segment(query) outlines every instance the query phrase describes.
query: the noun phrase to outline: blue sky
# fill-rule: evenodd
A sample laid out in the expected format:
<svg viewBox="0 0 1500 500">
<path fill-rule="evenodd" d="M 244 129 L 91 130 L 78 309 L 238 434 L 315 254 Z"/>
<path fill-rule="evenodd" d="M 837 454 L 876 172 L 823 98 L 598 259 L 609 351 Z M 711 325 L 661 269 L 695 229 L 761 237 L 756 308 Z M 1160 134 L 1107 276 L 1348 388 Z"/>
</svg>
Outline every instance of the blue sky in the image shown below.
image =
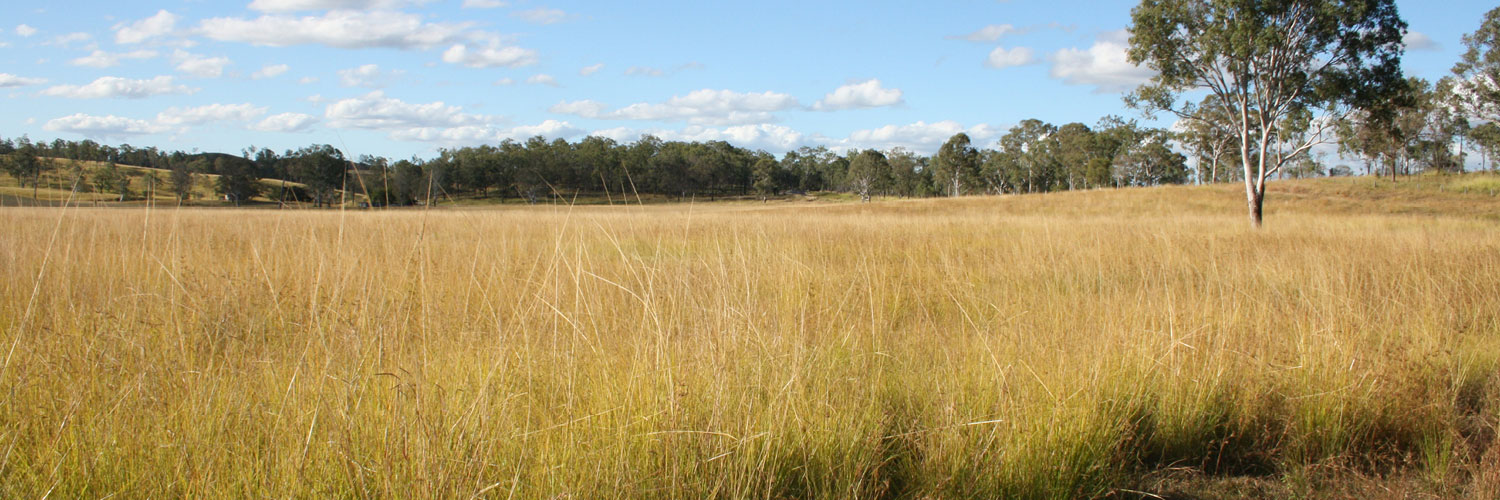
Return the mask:
<svg viewBox="0 0 1500 500">
<path fill-rule="evenodd" d="M 1135 2 L 1011 1 L 861 2 L 605 2 L 502 0 L 287 0 L 107 2 L 58 1 L 9 9 L 0 31 L 0 136 L 81 139 L 173 149 L 234 152 L 251 145 L 280 150 L 329 143 L 352 155 L 431 156 L 439 149 L 541 135 L 575 140 L 591 133 L 630 143 L 646 132 L 670 140 L 721 140 L 778 153 L 801 146 L 907 148 L 929 153 L 955 132 L 966 131 L 982 146 L 991 146 L 1004 130 L 1027 118 L 1093 124 L 1104 115 L 1138 116 L 1121 104 L 1120 93 L 1151 75 L 1124 62 L 1125 27 Z M 1398 4 L 1412 31 L 1405 63 L 1408 74 L 1434 79 L 1444 76 L 1461 53 L 1460 35 L 1474 30 L 1491 4 L 1476 1 L 1408 2 Z"/>
</svg>

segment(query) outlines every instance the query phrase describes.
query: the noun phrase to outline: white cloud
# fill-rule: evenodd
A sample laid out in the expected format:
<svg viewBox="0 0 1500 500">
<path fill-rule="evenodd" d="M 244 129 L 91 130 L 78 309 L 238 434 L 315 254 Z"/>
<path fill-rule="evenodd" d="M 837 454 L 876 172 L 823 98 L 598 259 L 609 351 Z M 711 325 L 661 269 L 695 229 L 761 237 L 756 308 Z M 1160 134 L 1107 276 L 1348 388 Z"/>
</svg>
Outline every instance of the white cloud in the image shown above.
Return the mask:
<svg viewBox="0 0 1500 500">
<path fill-rule="evenodd" d="M 391 138 L 396 140 L 435 143 L 447 146 L 468 146 L 500 142 L 507 138 L 521 140 L 536 136 L 540 136 L 550 139 L 579 137 L 585 132 L 565 121 L 547 120 L 539 124 L 520 126 L 508 129 L 498 129 L 487 126 L 437 127 L 421 127 L 395 131 L 390 134 Z"/>
<path fill-rule="evenodd" d="M 251 75 L 253 79 L 267 79 L 279 76 L 289 71 L 290 67 L 285 64 L 279 64 L 275 65 L 266 65 Z"/>
<path fill-rule="evenodd" d="M 24 37 L 28 37 L 32 36 L 38 32 L 38 30 L 25 24 L 21 24 L 16 26 L 14 30 L 18 36 Z"/>
<path fill-rule="evenodd" d="M 919 153 L 930 153 L 936 151 L 941 145 L 955 134 L 962 132 L 967 133 L 975 144 L 988 142 L 999 135 L 999 131 L 990 125 L 982 124 L 966 128 L 956 121 L 943 121 L 931 123 L 919 121 L 908 125 L 889 125 L 874 129 L 856 131 L 837 144 L 850 148 L 865 148 L 888 149 L 894 147 L 903 147 Z"/>
<path fill-rule="evenodd" d="M 681 96 L 675 96 L 663 103 L 637 103 L 612 111 L 604 111 L 604 105 L 589 100 L 559 103 L 551 108 L 553 112 L 574 114 L 585 118 L 670 121 L 684 121 L 699 125 L 739 125 L 767 123 L 776 120 L 772 113 L 799 106 L 796 99 L 789 95 L 767 91 L 762 93 L 741 93 L 728 90 L 703 89 Z"/>
<path fill-rule="evenodd" d="M 513 12 L 510 16 L 535 24 L 546 25 L 558 23 L 565 20 L 569 17 L 567 13 L 561 10 L 538 7 L 539 8 Z"/>
<path fill-rule="evenodd" d="M 543 136 L 549 138 L 566 138 L 581 135 L 584 131 L 571 125 L 568 121 L 547 120 L 539 124 L 528 126 L 517 126 L 501 133 L 503 137 L 515 139 L 523 139 L 535 136 Z"/>
<path fill-rule="evenodd" d="M 696 62 L 690 62 L 678 66 L 669 70 L 664 70 L 659 68 L 642 66 L 633 66 L 625 70 L 624 74 L 627 76 L 661 77 L 687 70 L 696 69 L 704 69 L 704 64 Z"/>
<path fill-rule="evenodd" d="M 216 78 L 222 75 L 225 67 L 232 63 L 227 57 L 209 57 L 178 50 L 171 57 L 178 71 L 202 78 Z"/>
<path fill-rule="evenodd" d="M 622 143 L 638 141 L 642 135 L 651 135 L 667 141 L 726 141 L 741 147 L 779 151 L 792 150 L 815 141 L 826 140 L 821 136 L 810 136 L 785 126 L 761 124 L 759 125 L 744 125 L 719 128 L 696 126 L 689 126 L 679 130 L 661 129 L 640 129 L 625 127 L 619 127 L 592 131 L 588 135 L 612 139 Z"/>
<path fill-rule="evenodd" d="M 828 94 L 824 98 L 813 105 L 813 110 L 828 111 L 881 107 L 898 105 L 904 103 L 902 90 L 884 88 L 878 79 L 872 79 L 867 81 L 845 85 Z"/>
<path fill-rule="evenodd" d="M 266 46 L 322 45 L 339 48 L 374 48 L 427 49 L 462 39 L 471 23 L 426 23 L 420 15 L 389 11 L 332 11 L 320 16 L 295 17 L 280 15 L 266 15 L 253 19 L 229 18 L 212 18 L 201 21 L 196 31 L 200 35 L 214 40 L 240 42 Z"/>
<path fill-rule="evenodd" d="M 141 50 L 123 53 L 112 53 L 96 50 L 89 55 L 73 59 L 69 63 L 76 66 L 82 66 L 98 68 L 105 68 L 117 66 L 125 59 L 150 59 L 158 56 L 157 52 L 149 50 Z"/>
<path fill-rule="evenodd" d="M 314 116 L 298 113 L 281 113 L 267 117 L 256 124 L 249 126 L 254 130 L 269 132 L 281 132 L 286 133 L 306 131 L 309 127 L 318 121 Z"/>
<path fill-rule="evenodd" d="M 1096 92 L 1106 93 L 1126 91 L 1148 81 L 1156 74 L 1147 67 L 1141 67 L 1131 64 L 1127 57 L 1127 34 L 1122 31 L 1101 35 L 1088 50 L 1070 48 L 1061 50 L 1053 54 L 1050 75 L 1072 85 L 1096 85 Z"/>
<path fill-rule="evenodd" d="M 161 10 L 153 16 L 127 25 L 123 24 L 115 26 L 115 41 L 119 44 L 131 44 L 140 43 L 157 38 L 167 36 L 173 33 L 179 17 L 165 10 Z"/>
<path fill-rule="evenodd" d="M 250 9 L 265 12 L 288 12 L 322 10 L 388 10 L 423 4 L 432 0 L 254 0 L 249 5 Z"/>
<path fill-rule="evenodd" d="M 1420 51 L 1437 51 L 1441 49 L 1441 46 L 1429 36 L 1423 33 L 1415 31 L 1408 31 L 1403 40 L 1408 49 Z"/>
<path fill-rule="evenodd" d="M 237 104 L 216 104 L 187 108 L 171 107 L 157 115 L 156 124 L 168 126 L 197 125 L 220 122 L 247 122 L 266 114 L 267 108 L 255 106 L 249 103 Z"/>
<path fill-rule="evenodd" d="M 453 64 L 459 64 L 473 68 L 518 67 L 534 64 L 537 60 L 537 54 L 534 50 L 502 45 L 497 41 L 493 41 L 485 46 L 470 46 L 466 44 L 455 44 L 445 51 L 443 55 L 443 61 Z"/>
<path fill-rule="evenodd" d="M 976 42 L 994 42 L 1005 36 L 1017 34 L 1023 34 L 1030 30 L 1022 28 L 1018 28 L 1009 24 L 1002 24 L 998 25 L 989 25 L 968 34 L 955 36 L 949 36 L 948 39 L 955 39 Z"/>
<path fill-rule="evenodd" d="M 69 47 L 73 44 L 87 42 L 93 39 L 93 36 L 87 33 L 79 32 L 75 32 L 55 37 L 46 44 L 65 47 Z"/>
<path fill-rule="evenodd" d="M 465 8 L 476 8 L 487 9 L 504 7 L 508 5 L 508 2 L 497 0 L 464 0 L 462 6 Z"/>
<path fill-rule="evenodd" d="M 110 98 L 142 98 L 159 95 L 178 94 L 190 94 L 199 90 L 176 84 L 172 76 L 158 76 L 148 80 L 139 80 L 116 77 L 102 77 L 86 85 L 60 85 L 51 87 L 42 91 L 42 95 L 81 99 Z"/>
<path fill-rule="evenodd" d="M 509 86 L 515 84 L 515 80 L 509 77 L 505 77 L 498 80 L 494 82 L 494 86 Z"/>
<path fill-rule="evenodd" d="M 102 116 L 97 116 L 80 113 L 51 120 L 42 126 L 47 131 L 76 133 L 89 137 L 104 138 L 143 135 L 165 132 L 166 128 L 147 121 L 120 117 L 112 115 Z"/>
<path fill-rule="evenodd" d="M 579 75 L 584 76 L 589 76 L 600 71 L 605 67 L 605 63 L 600 63 L 589 66 L 580 69 Z"/>
<path fill-rule="evenodd" d="M 558 81 L 552 76 L 545 74 L 538 74 L 530 77 L 526 80 L 526 83 L 531 84 L 544 85 L 554 87 L 559 87 L 560 85 Z"/>
<path fill-rule="evenodd" d="M 320 81 L 317 77 L 308 76 L 302 78 L 298 80 L 298 83 L 304 85 L 312 84 L 316 83 Z"/>
<path fill-rule="evenodd" d="M 0 73 L 0 88 L 9 88 L 45 84 L 47 80 L 38 78 L 28 78 L 6 73 Z"/>
<path fill-rule="evenodd" d="M 382 71 L 377 64 L 367 64 L 355 68 L 351 68 L 338 71 L 342 85 L 348 87 L 380 88 L 385 86 L 388 82 L 406 73 L 402 70 Z"/>
<path fill-rule="evenodd" d="M 489 117 L 463 113 L 460 107 L 447 105 L 440 101 L 424 104 L 413 104 L 385 96 L 382 91 L 375 91 L 363 96 L 336 101 L 325 108 L 325 116 L 334 127 L 380 130 L 396 130 L 422 128 L 458 127 L 485 124 L 491 121 Z"/>
<path fill-rule="evenodd" d="M 1027 47 L 1018 47 L 1010 49 L 1003 47 L 997 47 L 990 52 L 984 63 L 985 66 L 996 69 L 1017 66 L 1032 64 L 1038 62 L 1034 54 L 1033 50 Z"/>
<path fill-rule="evenodd" d="M 625 71 L 625 75 L 630 76 L 644 76 L 657 77 L 664 76 L 665 72 L 662 70 L 657 68 L 638 66 L 634 66 L 629 68 Z"/>
</svg>

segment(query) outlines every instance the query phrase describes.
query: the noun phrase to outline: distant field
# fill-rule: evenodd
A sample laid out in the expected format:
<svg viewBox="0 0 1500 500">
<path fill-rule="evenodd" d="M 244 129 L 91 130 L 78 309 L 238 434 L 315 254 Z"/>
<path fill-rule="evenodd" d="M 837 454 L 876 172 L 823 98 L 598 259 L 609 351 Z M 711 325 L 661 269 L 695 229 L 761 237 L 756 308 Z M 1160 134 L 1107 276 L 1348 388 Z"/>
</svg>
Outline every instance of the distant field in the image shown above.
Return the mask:
<svg viewBox="0 0 1500 500">
<path fill-rule="evenodd" d="M 1087 191 L 1045 195 L 848 203 L 748 202 L 659 205 L 378 211 L 137 210 L 0 208 L 0 351 L 0 498 L 1033 498 L 1500 497 L 1500 197 L 1490 191 L 1495 176 L 1406 177 L 1398 184 L 1366 178 L 1273 182 L 1264 231 L 1249 230 L 1240 185 Z"/>
</svg>

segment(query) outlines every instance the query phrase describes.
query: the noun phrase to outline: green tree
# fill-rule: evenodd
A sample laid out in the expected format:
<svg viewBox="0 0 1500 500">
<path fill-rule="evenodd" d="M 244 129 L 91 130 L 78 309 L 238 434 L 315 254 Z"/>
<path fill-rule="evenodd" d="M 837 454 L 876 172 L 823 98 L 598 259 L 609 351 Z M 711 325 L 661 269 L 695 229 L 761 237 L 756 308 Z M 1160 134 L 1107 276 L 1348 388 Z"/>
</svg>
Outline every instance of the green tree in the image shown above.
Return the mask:
<svg viewBox="0 0 1500 500">
<path fill-rule="evenodd" d="M 1500 122 L 1500 50 L 1496 50 L 1500 45 L 1500 6 L 1487 12 L 1476 31 L 1462 37 L 1462 42 L 1467 50 L 1452 70 L 1458 78 L 1459 95 L 1464 96 L 1464 110 L 1472 117 L 1489 122 Z"/>
<path fill-rule="evenodd" d="M 932 161 L 934 182 L 951 196 L 960 196 L 977 184 L 980 174 L 980 154 L 972 145 L 970 137 L 966 133 L 960 132 L 951 137 L 942 145 Z"/>
<path fill-rule="evenodd" d="M 1155 69 L 1157 75 L 1128 96 L 1127 102 L 1143 108 L 1147 114 L 1163 109 L 1181 115 L 1183 108 L 1176 98 L 1187 92 L 1206 89 L 1219 104 L 1235 110 L 1231 126 L 1239 146 L 1251 226 L 1260 228 L 1267 180 L 1289 162 L 1326 139 L 1323 132 L 1353 110 L 1375 108 L 1390 99 L 1404 85 L 1400 68 L 1406 24 L 1398 15 L 1394 0 L 1145 0 L 1131 12 L 1129 61 Z M 1299 142 L 1281 142 L 1283 121 L 1291 114 L 1315 110 L 1315 130 Z"/>
<path fill-rule="evenodd" d="M 342 188 L 347 170 L 347 162 L 342 152 L 329 145 L 313 145 L 300 149 L 292 155 L 290 173 L 298 181 L 306 185 L 308 194 L 313 197 L 316 206 L 323 206 L 331 204 L 332 198 Z"/>
<path fill-rule="evenodd" d="M 885 188 L 890 182 L 891 174 L 891 168 L 884 154 L 874 149 L 859 151 L 850 162 L 847 174 L 849 184 L 854 192 L 860 195 L 863 202 L 870 202 L 872 191 Z"/>
<path fill-rule="evenodd" d="M 42 163 L 31 148 L 23 147 L 10 154 L 3 163 L 6 172 L 17 179 L 19 185 L 24 188 L 29 182 L 33 188 L 33 198 L 38 197 L 37 190 L 42 169 Z"/>
<path fill-rule="evenodd" d="M 252 161 L 225 158 L 219 158 L 214 161 L 214 170 L 218 175 L 215 185 L 215 191 L 237 206 L 260 194 L 261 186 L 256 166 Z"/>
<path fill-rule="evenodd" d="M 781 188 L 780 180 L 783 176 L 778 162 L 771 158 L 762 158 L 757 161 L 753 170 L 754 181 L 753 188 L 763 201 L 779 192 Z"/>
<path fill-rule="evenodd" d="M 168 180 L 171 186 L 171 191 L 175 195 L 179 202 L 189 199 L 192 193 L 194 181 L 193 168 L 191 163 L 184 161 L 175 160 L 170 162 L 170 168 Z"/>
</svg>

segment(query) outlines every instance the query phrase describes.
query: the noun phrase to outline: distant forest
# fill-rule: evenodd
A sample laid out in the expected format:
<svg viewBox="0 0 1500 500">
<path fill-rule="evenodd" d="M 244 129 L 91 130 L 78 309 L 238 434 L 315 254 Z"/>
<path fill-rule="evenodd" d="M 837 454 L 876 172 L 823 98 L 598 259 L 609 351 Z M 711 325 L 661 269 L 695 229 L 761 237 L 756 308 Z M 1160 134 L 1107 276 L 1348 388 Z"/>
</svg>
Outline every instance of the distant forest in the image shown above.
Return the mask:
<svg viewBox="0 0 1500 500">
<path fill-rule="evenodd" d="M 90 140 L 41 142 L 25 137 L 0 139 L 0 166 L 22 186 L 35 185 L 45 170 L 59 168 L 51 158 L 168 170 L 161 186 L 185 199 L 193 195 L 194 174 L 211 174 L 214 192 L 236 205 L 259 197 L 273 201 L 300 201 L 323 205 L 358 197 L 375 206 L 421 205 L 466 198 L 537 201 L 554 197 L 651 195 L 676 199 L 707 199 L 819 192 L 848 192 L 867 200 L 875 196 L 916 197 L 1020 193 L 1200 182 L 1241 181 L 1238 143 L 1211 119 L 1184 120 L 1190 126 L 1178 131 L 1145 127 L 1132 120 L 1109 116 L 1092 125 L 1073 123 L 1058 126 L 1032 119 L 1014 126 L 990 148 L 977 147 L 966 133 L 955 134 L 930 157 L 904 149 L 855 149 L 840 153 L 824 147 L 803 147 L 780 156 L 723 142 L 674 142 L 647 135 L 630 144 L 593 136 L 574 142 L 541 138 L 443 150 L 434 158 L 391 159 L 342 151 L 326 144 L 279 152 L 250 146 L 239 154 L 201 153 L 105 145 Z M 1500 128 L 1489 122 L 1470 128 L 1468 119 L 1445 105 L 1453 90 L 1447 79 L 1435 86 L 1413 78 L 1409 83 L 1415 98 L 1391 118 L 1367 124 L 1355 119 L 1337 126 L 1338 145 L 1344 156 L 1362 158 L 1362 173 L 1408 174 L 1420 171 L 1463 171 L 1468 152 L 1478 152 L 1489 167 L 1500 143 Z M 113 168 L 73 170 L 73 188 L 119 193 L 122 200 L 133 196 L 129 178 Z M 1360 174 L 1347 165 L 1328 166 L 1315 155 L 1303 154 L 1279 174 L 1295 177 Z M 1307 133 L 1308 126 L 1283 125 L 1291 133 Z M 1202 114 L 1215 111 L 1204 103 Z"/>
</svg>

